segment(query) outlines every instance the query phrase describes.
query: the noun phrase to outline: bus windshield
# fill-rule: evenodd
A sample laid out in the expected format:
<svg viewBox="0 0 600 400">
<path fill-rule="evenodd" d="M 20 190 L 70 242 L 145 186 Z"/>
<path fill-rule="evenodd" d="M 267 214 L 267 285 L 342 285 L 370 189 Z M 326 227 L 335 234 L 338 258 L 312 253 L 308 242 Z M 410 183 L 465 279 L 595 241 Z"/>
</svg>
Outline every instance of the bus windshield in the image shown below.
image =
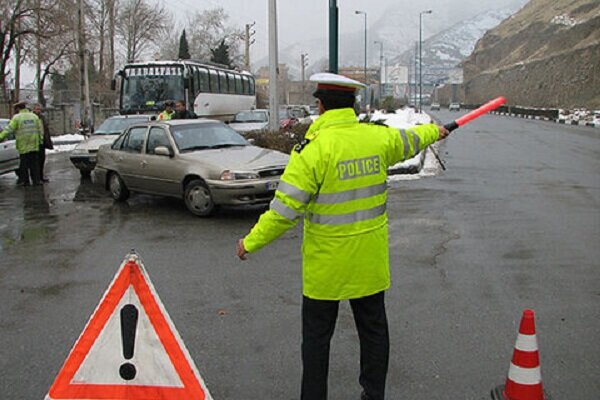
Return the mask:
<svg viewBox="0 0 600 400">
<path fill-rule="evenodd" d="M 126 68 L 122 86 L 121 97 L 121 110 L 125 113 L 131 113 L 149 111 L 162 111 L 166 100 L 181 100 L 185 99 L 183 72 L 182 67 L 162 67 L 138 67 Z"/>
</svg>

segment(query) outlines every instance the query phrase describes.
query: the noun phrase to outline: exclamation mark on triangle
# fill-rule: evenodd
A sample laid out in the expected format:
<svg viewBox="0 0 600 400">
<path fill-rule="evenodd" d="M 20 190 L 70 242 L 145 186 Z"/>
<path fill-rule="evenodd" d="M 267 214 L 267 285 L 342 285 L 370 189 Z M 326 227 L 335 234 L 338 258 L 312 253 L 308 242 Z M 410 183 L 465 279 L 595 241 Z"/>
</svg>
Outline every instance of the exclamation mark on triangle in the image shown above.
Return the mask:
<svg viewBox="0 0 600 400">
<path fill-rule="evenodd" d="M 123 355 L 126 360 L 130 360 L 134 356 L 135 339 L 138 317 L 138 310 L 133 304 L 127 304 L 120 310 L 122 343 Z M 131 380 L 135 378 L 137 372 L 135 366 L 129 362 L 125 362 L 120 366 L 119 373 L 124 380 Z"/>
</svg>

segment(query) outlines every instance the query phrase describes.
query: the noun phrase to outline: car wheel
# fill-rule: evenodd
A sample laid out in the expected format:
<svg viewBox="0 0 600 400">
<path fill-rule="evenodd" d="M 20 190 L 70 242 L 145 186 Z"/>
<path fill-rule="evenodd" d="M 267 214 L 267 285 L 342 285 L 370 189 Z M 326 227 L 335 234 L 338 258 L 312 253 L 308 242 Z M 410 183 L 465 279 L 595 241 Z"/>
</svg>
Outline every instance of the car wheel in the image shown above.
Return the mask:
<svg viewBox="0 0 600 400">
<path fill-rule="evenodd" d="M 190 181 L 185 188 L 184 197 L 185 204 L 189 211 L 198 216 L 205 217 L 212 215 L 216 211 L 216 207 L 209 189 L 203 181 L 199 180 Z"/>
<path fill-rule="evenodd" d="M 125 201 L 129 197 L 130 193 L 128 189 L 120 177 L 115 171 L 109 175 L 108 187 L 111 194 L 114 200 L 121 201 Z"/>
</svg>

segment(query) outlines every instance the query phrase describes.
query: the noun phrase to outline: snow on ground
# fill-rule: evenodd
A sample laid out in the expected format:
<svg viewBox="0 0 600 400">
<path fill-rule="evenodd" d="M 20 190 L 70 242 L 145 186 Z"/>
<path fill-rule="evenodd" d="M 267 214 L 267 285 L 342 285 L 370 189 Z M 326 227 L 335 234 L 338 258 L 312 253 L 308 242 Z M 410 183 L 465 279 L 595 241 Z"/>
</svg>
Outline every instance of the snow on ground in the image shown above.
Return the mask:
<svg viewBox="0 0 600 400">
<path fill-rule="evenodd" d="M 46 154 L 50 154 L 62 152 L 67 152 L 73 150 L 76 145 L 80 142 L 85 139 L 85 136 L 78 134 L 65 134 L 67 135 L 53 136 L 52 138 L 53 144 L 54 149 L 50 150 L 46 150 Z"/>
<path fill-rule="evenodd" d="M 428 148 L 424 155 L 420 154 L 410 159 L 390 167 L 393 168 L 408 168 L 412 167 L 417 168 L 423 162 L 422 167 L 418 173 L 414 174 L 399 174 L 387 176 L 389 181 L 408 180 L 419 179 L 423 177 L 435 175 L 439 172 L 439 163 Z M 433 122 L 428 114 L 415 112 L 413 108 L 398 109 L 394 114 L 386 114 L 379 111 L 374 112 L 371 117 L 372 121 L 382 120 L 389 126 L 401 129 L 409 128 L 419 124 L 425 124 Z"/>
</svg>

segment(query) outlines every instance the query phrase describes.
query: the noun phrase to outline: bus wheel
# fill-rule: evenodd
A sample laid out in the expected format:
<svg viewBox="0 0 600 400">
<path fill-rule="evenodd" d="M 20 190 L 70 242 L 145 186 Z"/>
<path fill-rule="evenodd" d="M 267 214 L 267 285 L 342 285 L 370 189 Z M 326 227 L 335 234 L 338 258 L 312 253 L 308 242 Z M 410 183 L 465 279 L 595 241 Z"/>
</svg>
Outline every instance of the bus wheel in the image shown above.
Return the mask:
<svg viewBox="0 0 600 400">
<path fill-rule="evenodd" d="M 185 204 L 189 211 L 198 216 L 203 217 L 211 216 L 216 211 L 216 207 L 209 189 L 205 183 L 201 180 L 193 180 L 187 184 L 184 194 L 184 198 Z"/>
<path fill-rule="evenodd" d="M 130 193 L 128 189 L 120 177 L 117 172 L 112 172 L 109 177 L 108 183 L 108 187 L 111 194 L 114 200 L 119 201 L 125 201 L 129 197 Z"/>
</svg>

